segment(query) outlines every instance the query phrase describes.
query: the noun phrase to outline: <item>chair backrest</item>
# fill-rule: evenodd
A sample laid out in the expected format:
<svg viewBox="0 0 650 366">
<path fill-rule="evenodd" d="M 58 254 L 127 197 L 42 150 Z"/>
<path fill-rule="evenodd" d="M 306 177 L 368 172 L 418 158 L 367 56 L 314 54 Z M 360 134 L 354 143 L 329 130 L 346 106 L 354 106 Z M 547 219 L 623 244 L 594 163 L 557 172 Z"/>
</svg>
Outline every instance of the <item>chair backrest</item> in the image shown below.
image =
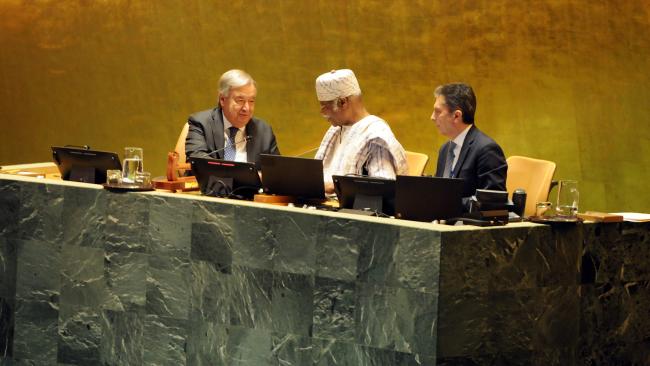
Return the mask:
<svg viewBox="0 0 650 366">
<path fill-rule="evenodd" d="M 537 202 L 547 201 L 552 179 L 557 165 L 551 161 L 543 160 L 520 156 L 512 156 L 507 159 L 508 168 L 506 185 L 510 198 L 515 189 L 522 188 L 526 191 L 527 196 L 524 216 L 531 216 L 535 214 L 535 207 Z"/>
<path fill-rule="evenodd" d="M 421 153 L 413 152 L 409 151 L 405 151 L 408 165 L 408 175 L 413 176 L 421 176 L 424 171 L 429 159 L 428 155 Z"/>
<path fill-rule="evenodd" d="M 174 151 L 178 154 L 178 162 L 181 163 L 185 163 L 186 161 L 185 146 L 185 142 L 188 132 L 189 127 L 188 123 L 185 123 L 178 138 Z M 184 170 L 178 170 L 181 175 L 184 173 Z"/>
</svg>

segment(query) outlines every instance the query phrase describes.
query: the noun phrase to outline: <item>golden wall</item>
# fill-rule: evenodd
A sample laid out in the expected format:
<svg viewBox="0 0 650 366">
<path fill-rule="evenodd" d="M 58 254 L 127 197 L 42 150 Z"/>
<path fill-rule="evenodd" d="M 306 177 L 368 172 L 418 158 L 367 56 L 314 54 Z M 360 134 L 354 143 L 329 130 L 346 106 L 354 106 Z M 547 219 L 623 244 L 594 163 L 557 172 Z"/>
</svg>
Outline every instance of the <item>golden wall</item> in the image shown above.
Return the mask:
<svg viewBox="0 0 650 366">
<path fill-rule="evenodd" d="M 522 1 L 322 1 L 310 0 L 276 1 L 44 0 L 38 1 L 0 0 L 0 107 L 2 138 L 0 164 L 51 160 L 49 145 L 74 144 L 121 152 L 123 146 L 142 146 L 145 150 L 145 169 L 162 176 L 167 151 L 173 148 L 179 132 L 189 113 L 212 107 L 216 101 L 216 83 L 221 73 L 230 68 L 244 68 L 256 78 L 259 87 L 256 114 L 272 123 L 283 154 L 297 154 L 317 146 L 328 124 L 320 117 L 313 86 L 316 75 L 333 68 L 353 68 L 360 82 L 369 111 L 386 119 L 406 149 L 425 152 L 432 158 L 427 171 L 433 174 L 438 147 L 444 141 L 430 120 L 435 85 L 460 80 L 472 84 L 478 97 L 477 126 L 497 140 L 508 155 L 524 155 L 557 161 L 556 178 L 574 178 L 580 181 L 582 209 L 650 211 L 650 195 L 646 194 L 647 168 L 650 162 L 649 88 L 650 70 L 650 4 L 646 1 Z"/>
</svg>

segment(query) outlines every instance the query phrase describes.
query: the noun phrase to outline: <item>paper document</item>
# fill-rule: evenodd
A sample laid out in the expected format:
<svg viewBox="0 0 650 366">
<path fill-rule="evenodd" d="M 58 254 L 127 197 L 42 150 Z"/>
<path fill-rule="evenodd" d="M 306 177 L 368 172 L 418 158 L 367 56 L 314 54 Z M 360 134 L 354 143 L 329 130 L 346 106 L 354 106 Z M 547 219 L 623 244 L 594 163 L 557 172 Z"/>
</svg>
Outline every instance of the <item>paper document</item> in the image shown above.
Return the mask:
<svg viewBox="0 0 650 366">
<path fill-rule="evenodd" d="M 644 213 L 625 212 L 621 212 L 619 213 L 613 213 L 611 214 L 619 215 L 623 216 L 624 221 L 635 222 L 650 222 L 650 214 Z"/>
</svg>

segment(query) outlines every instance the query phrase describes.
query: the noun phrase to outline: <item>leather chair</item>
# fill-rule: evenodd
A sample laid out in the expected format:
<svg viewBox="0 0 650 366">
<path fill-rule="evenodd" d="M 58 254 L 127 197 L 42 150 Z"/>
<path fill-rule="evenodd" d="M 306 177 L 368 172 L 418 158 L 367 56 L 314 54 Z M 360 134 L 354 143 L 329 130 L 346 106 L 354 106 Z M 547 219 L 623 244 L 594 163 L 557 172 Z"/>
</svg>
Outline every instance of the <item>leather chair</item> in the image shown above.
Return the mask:
<svg viewBox="0 0 650 366">
<path fill-rule="evenodd" d="M 408 165 L 408 175 L 415 176 L 421 176 L 425 169 L 429 159 L 428 155 L 421 153 L 413 152 L 409 151 L 405 151 Z"/>
<path fill-rule="evenodd" d="M 520 156 L 512 156 L 507 159 L 508 168 L 506 186 L 511 199 L 512 193 L 518 188 L 523 188 L 527 194 L 524 216 L 533 216 L 535 213 L 535 207 L 537 202 L 547 201 L 550 190 L 552 187 L 552 181 L 556 166 L 555 162 Z"/>
</svg>

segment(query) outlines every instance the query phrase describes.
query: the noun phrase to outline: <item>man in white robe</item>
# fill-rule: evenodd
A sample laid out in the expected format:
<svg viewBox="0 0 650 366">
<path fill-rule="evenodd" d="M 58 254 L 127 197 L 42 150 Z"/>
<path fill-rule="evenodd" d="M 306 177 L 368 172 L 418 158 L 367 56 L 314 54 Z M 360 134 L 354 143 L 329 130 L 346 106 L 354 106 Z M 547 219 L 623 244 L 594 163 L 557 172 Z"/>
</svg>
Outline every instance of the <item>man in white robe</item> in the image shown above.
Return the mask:
<svg viewBox="0 0 650 366">
<path fill-rule="evenodd" d="M 321 108 L 321 113 L 332 125 L 326 133 L 314 158 L 323 160 L 324 170 L 325 189 L 327 193 L 333 193 L 332 175 L 345 175 L 352 174 L 395 179 L 397 175 L 405 175 L 408 170 L 405 150 L 397 140 L 386 122 L 382 119 L 368 113 L 362 101 L 361 92 L 358 82 L 352 70 L 346 69 L 332 71 L 321 75 L 316 80 L 316 92 Z"/>
</svg>

